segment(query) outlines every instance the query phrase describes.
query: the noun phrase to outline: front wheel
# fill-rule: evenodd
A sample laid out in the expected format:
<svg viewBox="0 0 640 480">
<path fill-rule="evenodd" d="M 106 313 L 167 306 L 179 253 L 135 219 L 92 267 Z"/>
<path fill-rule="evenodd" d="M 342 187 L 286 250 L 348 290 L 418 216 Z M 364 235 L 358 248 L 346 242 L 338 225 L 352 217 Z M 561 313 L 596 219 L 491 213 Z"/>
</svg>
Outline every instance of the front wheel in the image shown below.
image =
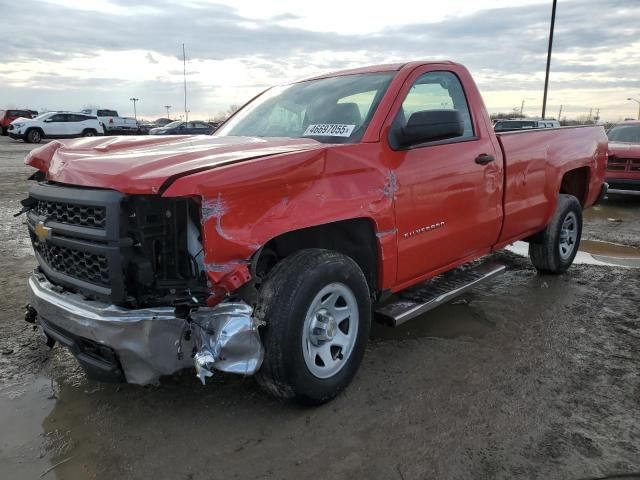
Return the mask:
<svg viewBox="0 0 640 480">
<path fill-rule="evenodd" d="M 26 143 L 30 143 L 37 144 L 41 142 L 42 138 L 42 133 L 37 129 L 33 129 L 28 131 L 25 137 L 25 141 Z"/>
<path fill-rule="evenodd" d="M 256 378 L 261 386 L 269 393 L 280 398 L 292 399 L 309 404 L 320 404 L 333 398 L 351 382 L 362 360 L 370 330 L 371 316 L 371 306 L 368 286 L 362 271 L 352 259 L 334 251 L 315 249 L 307 249 L 293 254 L 276 265 L 261 288 L 256 313 L 257 317 L 265 321 L 263 336 L 265 351 L 265 360 Z"/>
<path fill-rule="evenodd" d="M 555 213 L 546 229 L 540 234 L 539 238 L 529 244 L 529 253 L 532 263 L 537 270 L 543 273 L 557 274 L 565 272 L 572 264 L 579 248 L 582 230 L 582 209 L 580 203 L 576 197 L 560 193 Z"/>
<path fill-rule="evenodd" d="M 3 136 L 7 136 L 8 134 L 8 129 L 6 127 L 2 127 L 1 130 L 2 137 Z"/>
</svg>

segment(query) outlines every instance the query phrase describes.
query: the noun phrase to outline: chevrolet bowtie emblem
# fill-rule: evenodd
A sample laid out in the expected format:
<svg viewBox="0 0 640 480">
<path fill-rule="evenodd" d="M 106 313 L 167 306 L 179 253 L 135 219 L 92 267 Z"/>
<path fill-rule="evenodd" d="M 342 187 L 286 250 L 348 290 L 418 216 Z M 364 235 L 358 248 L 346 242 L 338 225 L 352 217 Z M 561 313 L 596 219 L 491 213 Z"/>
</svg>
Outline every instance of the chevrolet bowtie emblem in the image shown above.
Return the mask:
<svg viewBox="0 0 640 480">
<path fill-rule="evenodd" d="M 49 239 L 51 238 L 51 228 L 44 225 L 44 222 L 40 221 L 35 225 L 35 226 L 34 230 L 35 234 L 40 242 L 44 242 Z"/>
</svg>

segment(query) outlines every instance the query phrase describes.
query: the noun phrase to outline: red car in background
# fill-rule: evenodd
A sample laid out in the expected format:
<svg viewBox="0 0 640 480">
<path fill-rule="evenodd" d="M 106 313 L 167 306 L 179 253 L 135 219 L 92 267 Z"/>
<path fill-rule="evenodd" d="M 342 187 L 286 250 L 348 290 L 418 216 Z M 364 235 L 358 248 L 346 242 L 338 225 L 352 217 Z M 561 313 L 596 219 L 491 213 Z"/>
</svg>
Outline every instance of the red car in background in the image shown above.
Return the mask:
<svg viewBox="0 0 640 480">
<path fill-rule="evenodd" d="M 3 136 L 7 136 L 8 127 L 15 119 L 20 118 L 26 118 L 30 119 L 33 118 L 32 111 L 24 109 L 8 109 L 6 110 L 0 110 L 0 129 Z"/>
<path fill-rule="evenodd" d="M 640 190 L 640 121 L 626 121 L 612 127 L 606 132 L 609 139 L 608 155 L 609 153 L 606 172 L 606 182 L 608 182 L 611 189 L 630 190 Z"/>
</svg>

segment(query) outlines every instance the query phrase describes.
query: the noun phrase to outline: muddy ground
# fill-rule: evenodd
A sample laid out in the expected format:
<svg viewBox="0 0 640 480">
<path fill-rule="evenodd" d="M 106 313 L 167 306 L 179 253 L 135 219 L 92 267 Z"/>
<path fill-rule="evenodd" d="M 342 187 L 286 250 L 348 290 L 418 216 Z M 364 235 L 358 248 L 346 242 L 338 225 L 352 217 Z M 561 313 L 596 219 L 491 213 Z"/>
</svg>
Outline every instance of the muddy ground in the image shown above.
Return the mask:
<svg viewBox="0 0 640 480">
<path fill-rule="evenodd" d="M 71 356 L 59 347 L 50 352 L 22 318 L 28 272 L 35 266 L 22 220 L 11 217 L 27 188 L 28 169 L 20 163 L 29 146 L 0 137 L 0 256 L 2 263 L 0 317 L 0 477 L 13 480 L 41 478 L 76 479 L 173 479 L 283 478 L 478 479 L 482 478 L 573 479 L 595 478 L 640 472 L 640 269 L 577 265 L 560 277 L 538 276 L 525 259 L 505 252 L 496 255 L 508 265 L 508 273 L 452 303 L 394 330 L 376 325 L 362 368 L 350 388 L 328 405 L 310 409 L 275 401 L 263 394 L 252 380 L 219 375 L 203 388 L 191 372 L 165 379 L 160 386 L 146 387 L 102 385 L 88 381 Z M 614 197 L 587 214 L 584 237 L 638 246 L 640 229 L 640 197 Z"/>
</svg>

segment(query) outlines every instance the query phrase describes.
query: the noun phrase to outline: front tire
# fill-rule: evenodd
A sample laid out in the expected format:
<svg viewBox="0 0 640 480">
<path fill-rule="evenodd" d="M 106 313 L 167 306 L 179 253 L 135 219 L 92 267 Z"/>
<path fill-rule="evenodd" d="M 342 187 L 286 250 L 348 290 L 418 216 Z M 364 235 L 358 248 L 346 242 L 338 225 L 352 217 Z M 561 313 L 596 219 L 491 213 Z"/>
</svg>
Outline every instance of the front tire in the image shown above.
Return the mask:
<svg viewBox="0 0 640 480">
<path fill-rule="evenodd" d="M 2 127 L 1 130 L 2 137 L 3 136 L 7 136 L 8 134 L 8 129 L 6 127 Z"/>
<path fill-rule="evenodd" d="M 565 272 L 572 264 L 579 248 L 582 230 L 582 209 L 580 203 L 576 197 L 560 193 L 558 200 L 555 214 L 546 229 L 541 233 L 537 242 L 529 243 L 529 255 L 534 266 L 540 273 L 557 274 Z"/>
<path fill-rule="evenodd" d="M 38 144 L 41 142 L 42 138 L 42 133 L 40 130 L 36 129 L 32 129 L 28 131 L 27 132 L 25 136 L 25 142 L 28 143 Z"/>
<path fill-rule="evenodd" d="M 317 405 L 332 399 L 351 382 L 361 362 L 369 335 L 371 320 L 371 305 L 368 285 L 362 271 L 352 259 L 336 252 L 318 249 L 306 249 L 298 252 L 283 260 L 274 267 L 260 290 L 255 316 L 267 323 L 262 332 L 265 351 L 265 360 L 255 379 L 267 392 L 278 398 L 293 399 L 303 403 Z"/>
</svg>

